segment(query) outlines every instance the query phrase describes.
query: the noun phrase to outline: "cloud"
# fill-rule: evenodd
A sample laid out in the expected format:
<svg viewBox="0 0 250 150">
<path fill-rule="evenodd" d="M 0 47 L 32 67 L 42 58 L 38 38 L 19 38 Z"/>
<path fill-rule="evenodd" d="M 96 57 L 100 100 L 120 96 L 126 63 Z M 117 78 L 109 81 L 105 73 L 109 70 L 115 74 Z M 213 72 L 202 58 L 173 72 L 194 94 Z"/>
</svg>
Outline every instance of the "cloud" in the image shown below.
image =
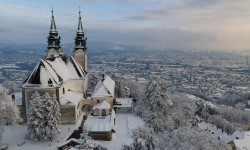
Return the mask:
<svg viewBox="0 0 250 150">
<path fill-rule="evenodd" d="M 109 42 L 115 43 L 139 45 L 144 45 L 155 48 L 166 49 L 172 48 L 179 49 L 197 49 L 195 48 L 215 49 L 219 48 L 226 49 L 244 49 L 249 47 L 250 35 L 250 14 L 249 10 L 250 6 L 249 0 L 243 0 L 239 1 L 231 0 L 142 0 L 77 0 L 71 1 L 63 0 L 61 1 L 52 1 L 56 3 L 55 16 L 57 28 L 62 39 L 62 43 L 72 43 L 74 38 L 77 24 L 77 17 L 78 6 L 83 6 L 82 10 L 84 11 L 83 21 L 85 30 L 89 40 L 94 41 L 101 41 L 105 40 Z M 29 4 L 29 1 L 17 4 L 6 0 L 0 2 L 0 18 L 1 22 L 0 27 L 0 40 L 6 42 L 17 42 L 21 43 L 40 42 L 46 42 L 46 38 L 48 34 L 50 23 L 50 17 L 51 1 L 47 0 L 44 2 L 34 2 L 34 4 Z"/>
</svg>

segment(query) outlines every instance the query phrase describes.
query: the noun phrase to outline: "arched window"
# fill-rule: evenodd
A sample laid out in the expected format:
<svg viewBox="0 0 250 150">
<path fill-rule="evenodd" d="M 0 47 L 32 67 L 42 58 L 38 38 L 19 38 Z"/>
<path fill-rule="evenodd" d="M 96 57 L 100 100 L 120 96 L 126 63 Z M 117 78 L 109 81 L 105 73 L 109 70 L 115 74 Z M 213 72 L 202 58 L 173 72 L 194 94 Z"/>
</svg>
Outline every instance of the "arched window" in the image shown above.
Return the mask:
<svg viewBox="0 0 250 150">
<path fill-rule="evenodd" d="M 106 116 L 106 110 L 104 108 L 102 111 L 102 116 Z"/>
<path fill-rule="evenodd" d="M 63 95 L 65 92 L 65 88 L 63 86 Z"/>
</svg>

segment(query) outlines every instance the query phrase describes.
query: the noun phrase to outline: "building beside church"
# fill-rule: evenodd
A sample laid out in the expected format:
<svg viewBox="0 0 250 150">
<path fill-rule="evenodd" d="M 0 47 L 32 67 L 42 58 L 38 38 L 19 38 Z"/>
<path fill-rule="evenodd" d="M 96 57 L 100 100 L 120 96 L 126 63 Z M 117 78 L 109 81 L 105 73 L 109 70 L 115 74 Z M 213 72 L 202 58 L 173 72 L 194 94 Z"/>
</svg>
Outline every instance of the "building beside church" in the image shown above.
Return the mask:
<svg viewBox="0 0 250 150">
<path fill-rule="evenodd" d="M 47 39 L 48 44 L 45 57 L 41 59 L 28 77 L 25 81 L 22 86 L 22 104 L 26 115 L 28 111 L 31 99 L 31 95 L 37 91 L 40 95 L 44 95 L 47 91 L 52 97 L 55 93 L 56 98 L 59 103 L 61 107 L 61 120 L 63 124 L 67 124 L 76 123 L 80 116 L 80 100 L 87 98 L 87 49 L 86 42 L 87 38 L 85 36 L 82 24 L 80 11 L 79 14 L 79 18 L 77 31 L 75 39 L 75 47 L 73 51 L 73 56 L 68 54 L 64 54 L 61 48 L 60 43 L 60 37 L 57 30 L 54 15 L 52 10 L 51 24 L 50 29 L 49 35 Z M 25 121 L 27 116 L 22 116 Z"/>
<path fill-rule="evenodd" d="M 19 108 L 23 113 L 22 117 L 26 122 L 28 112 L 33 99 L 30 97 L 37 91 L 41 96 L 48 92 L 51 97 L 55 96 L 60 106 L 61 122 L 63 124 L 76 124 L 77 127 L 83 127 L 83 119 L 85 119 L 84 125 L 92 138 L 98 140 L 112 140 L 112 133 L 116 131 L 115 124 L 115 114 L 118 109 L 124 113 L 131 113 L 131 99 L 115 99 L 115 82 L 107 75 L 104 74 L 96 86 L 93 95 L 88 98 L 87 89 L 87 48 L 86 43 L 87 39 L 85 36 L 82 24 L 80 11 L 79 14 L 78 26 L 75 39 L 75 45 L 72 56 L 68 54 L 64 54 L 61 48 L 60 43 L 61 38 L 60 37 L 57 30 L 53 12 L 52 10 L 51 25 L 47 42 L 48 44 L 45 57 L 40 60 L 26 80 L 24 82 L 22 86 L 22 91 L 21 97 L 16 93 L 13 93 L 14 101 L 16 96 L 23 98 Z"/>
</svg>

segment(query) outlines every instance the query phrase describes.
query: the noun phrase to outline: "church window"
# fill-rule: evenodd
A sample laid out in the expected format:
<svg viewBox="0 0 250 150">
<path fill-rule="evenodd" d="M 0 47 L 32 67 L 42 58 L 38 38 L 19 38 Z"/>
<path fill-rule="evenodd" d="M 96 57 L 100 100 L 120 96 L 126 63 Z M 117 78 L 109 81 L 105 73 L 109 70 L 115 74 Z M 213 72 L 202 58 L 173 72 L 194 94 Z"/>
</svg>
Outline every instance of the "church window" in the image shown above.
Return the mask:
<svg viewBox="0 0 250 150">
<path fill-rule="evenodd" d="M 52 80 L 50 78 L 48 81 L 48 84 L 51 88 L 52 84 Z"/>
<path fill-rule="evenodd" d="M 63 95 L 65 92 L 65 88 L 63 86 Z"/>
<path fill-rule="evenodd" d="M 104 108 L 102 111 L 102 116 L 106 116 L 106 110 Z"/>
</svg>

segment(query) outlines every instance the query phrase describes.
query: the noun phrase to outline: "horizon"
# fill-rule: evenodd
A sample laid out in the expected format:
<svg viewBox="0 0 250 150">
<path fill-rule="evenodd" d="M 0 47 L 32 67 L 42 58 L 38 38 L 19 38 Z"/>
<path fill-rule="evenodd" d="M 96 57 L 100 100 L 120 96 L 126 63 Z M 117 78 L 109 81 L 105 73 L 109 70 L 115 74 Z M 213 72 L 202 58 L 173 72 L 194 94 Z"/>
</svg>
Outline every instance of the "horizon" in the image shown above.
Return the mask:
<svg viewBox="0 0 250 150">
<path fill-rule="evenodd" d="M 53 5 L 55 19 L 57 30 L 62 39 L 61 44 L 73 43 L 76 32 L 78 19 L 78 11 L 82 11 L 82 19 L 86 37 L 92 42 L 98 41 L 124 45 L 138 45 L 160 50 L 173 49 L 193 50 L 202 49 L 216 50 L 218 49 L 232 51 L 249 50 L 250 46 L 250 11 L 248 10 L 250 3 L 246 0 L 236 2 L 232 0 L 227 1 L 223 0 L 217 1 L 214 0 L 210 1 L 180 0 L 175 2 L 168 0 L 141 0 L 140 2 L 133 0 L 124 1 L 118 0 L 93 0 L 95 1 L 86 0 L 62 1 L 56 0 L 52 2 L 48 0 L 35 2 L 28 0 L 21 1 L 13 0 L 11 1 L 3 0 L 0 3 L 0 9 L 2 24 L 0 24 L 0 39 L 1 43 L 13 43 L 25 45 L 30 44 L 45 43 L 49 32 L 51 17 L 51 11 Z"/>
</svg>

